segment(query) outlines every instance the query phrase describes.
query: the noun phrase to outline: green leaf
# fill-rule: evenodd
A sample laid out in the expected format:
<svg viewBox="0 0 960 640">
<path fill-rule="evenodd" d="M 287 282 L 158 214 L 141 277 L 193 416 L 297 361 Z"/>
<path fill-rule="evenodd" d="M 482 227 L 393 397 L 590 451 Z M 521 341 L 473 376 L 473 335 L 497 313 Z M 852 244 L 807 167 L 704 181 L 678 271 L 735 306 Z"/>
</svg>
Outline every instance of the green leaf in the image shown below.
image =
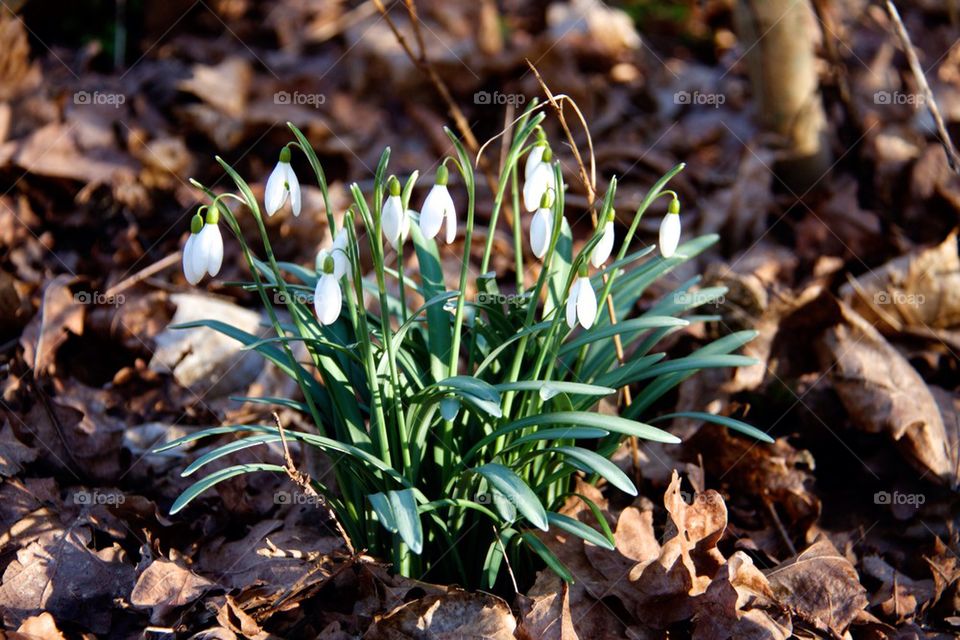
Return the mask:
<svg viewBox="0 0 960 640">
<path fill-rule="evenodd" d="M 553 512 L 547 512 L 547 516 L 551 526 L 555 526 L 579 537 L 595 545 L 608 550 L 614 550 L 616 545 L 601 533 L 577 520 L 561 514 Z"/>
<path fill-rule="evenodd" d="M 388 497 L 396 523 L 397 531 L 401 538 L 405 542 L 412 552 L 418 555 L 422 552 L 423 544 L 423 532 L 415 498 L 412 488 L 399 491 L 388 491 Z"/>
<path fill-rule="evenodd" d="M 533 441 L 569 439 L 573 440 L 580 439 L 598 439 L 603 438 L 609 435 L 609 430 L 587 427 L 565 427 L 567 428 L 544 429 L 522 436 L 510 442 L 506 445 L 505 450 Z"/>
<path fill-rule="evenodd" d="M 522 391 L 538 390 L 542 400 L 547 401 L 561 393 L 576 395 L 602 396 L 616 393 L 616 389 L 608 387 L 582 383 L 558 381 L 539 381 L 527 380 L 493 385 L 493 388 L 500 392 L 515 390 Z"/>
<path fill-rule="evenodd" d="M 452 317 L 442 306 L 438 305 L 427 308 L 427 343 L 430 356 L 430 369 L 434 380 L 440 380 L 447 372 L 447 365 L 452 344 Z M 436 242 L 432 239 L 424 238 L 417 225 L 412 224 L 409 228 L 417 255 L 424 299 L 432 299 L 446 292 L 443 273 Z"/>
<path fill-rule="evenodd" d="M 223 469 L 209 475 L 187 488 L 176 500 L 170 510 L 170 515 L 175 515 L 203 492 L 219 483 L 239 475 L 260 471 L 271 471 L 285 474 L 285 467 L 273 464 L 253 463 L 233 466 Z"/>
<path fill-rule="evenodd" d="M 687 412 L 677 412 L 659 416 L 651 420 L 651 422 L 658 422 L 668 420 L 675 418 L 686 418 L 718 424 L 739 432 L 759 440 L 763 442 L 771 444 L 775 442 L 773 438 L 761 430 L 749 424 L 733 418 L 705 412 L 697 412 L 689 411 Z"/>
<path fill-rule="evenodd" d="M 398 533 L 399 529 L 391 502 L 384 493 L 371 494 L 367 496 L 382 526 L 392 533 Z"/>
<path fill-rule="evenodd" d="M 593 427 L 621 434 L 634 436 L 644 439 L 671 444 L 681 443 L 680 439 L 673 435 L 650 425 L 621 417 L 581 411 L 549 413 L 529 416 L 517 420 L 497 429 L 480 440 L 468 451 L 463 460 L 468 461 L 481 449 L 501 436 L 533 426 L 544 425 L 560 425 L 565 424 L 575 426 Z"/>
<path fill-rule="evenodd" d="M 309 414 L 309 407 L 304 403 L 285 398 L 277 397 L 260 397 L 238 396 L 230 396 L 229 399 L 236 402 L 245 403 L 262 404 L 279 406 L 296 410 L 306 414 Z"/>
<path fill-rule="evenodd" d="M 689 324 L 685 319 L 666 316 L 644 316 L 620 322 L 615 325 L 610 325 L 594 328 L 581 334 L 578 338 L 563 345 L 557 354 L 563 356 L 574 351 L 584 345 L 609 338 L 615 335 L 656 328 L 685 326 Z"/>
<path fill-rule="evenodd" d="M 574 577 L 563 563 L 559 559 L 536 535 L 531 532 L 520 533 L 521 539 L 545 562 L 548 567 L 567 583 L 574 583 Z"/>
<path fill-rule="evenodd" d="M 527 485 L 513 472 L 504 466 L 494 463 L 489 463 L 472 470 L 485 478 L 498 490 L 513 503 L 524 517 L 539 529 L 546 531 L 548 527 L 546 513 L 539 499 Z"/>
<path fill-rule="evenodd" d="M 264 444 L 269 444 L 281 441 L 281 437 L 276 434 L 260 434 L 237 440 L 231 442 L 216 448 L 197 458 L 185 469 L 181 473 L 181 477 L 187 477 L 210 462 L 235 452 L 248 448 Z"/>
<path fill-rule="evenodd" d="M 587 471 L 599 475 L 615 486 L 631 496 L 637 496 L 637 490 L 633 483 L 622 470 L 609 460 L 593 451 L 579 447 L 561 446 L 546 450 L 558 452 L 580 464 L 574 466 L 583 467 Z"/>
</svg>

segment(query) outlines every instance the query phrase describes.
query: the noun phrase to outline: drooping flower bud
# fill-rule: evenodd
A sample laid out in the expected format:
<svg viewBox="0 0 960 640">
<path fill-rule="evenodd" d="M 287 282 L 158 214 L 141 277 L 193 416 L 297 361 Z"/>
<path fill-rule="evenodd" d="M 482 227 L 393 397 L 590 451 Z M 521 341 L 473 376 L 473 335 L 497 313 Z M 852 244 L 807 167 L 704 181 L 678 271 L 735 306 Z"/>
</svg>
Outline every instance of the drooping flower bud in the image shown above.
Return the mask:
<svg viewBox="0 0 960 640">
<path fill-rule="evenodd" d="M 659 230 L 659 244 L 661 255 L 665 258 L 671 258 L 675 253 L 680 240 L 681 230 L 681 223 L 679 215 L 679 211 L 680 207 L 678 198 L 674 197 L 669 204 L 667 213 L 662 220 Z"/>
<path fill-rule="evenodd" d="M 566 306 L 566 321 L 569 328 L 573 329 L 578 323 L 585 329 L 591 328 L 596 318 L 597 312 L 597 302 L 596 295 L 592 287 L 584 265 L 580 271 L 570 290 Z"/>
<path fill-rule="evenodd" d="M 424 236 L 428 238 L 434 238 L 439 232 L 442 225 L 446 221 L 446 231 L 445 238 L 448 245 L 456 238 L 457 224 L 455 206 L 447 186 L 449 172 L 445 165 L 441 164 L 437 171 L 435 183 L 426 197 L 422 206 L 420 214 L 420 228 Z"/>
<path fill-rule="evenodd" d="M 285 147 L 281 150 L 279 160 L 268 178 L 264 196 L 266 213 L 271 216 L 282 207 L 288 195 L 290 196 L 293 215 L 299 216 L 301 208 L 301 193 L 299 183 L 290 163 L 291 155 L 289 148 Z"/>
</svg>

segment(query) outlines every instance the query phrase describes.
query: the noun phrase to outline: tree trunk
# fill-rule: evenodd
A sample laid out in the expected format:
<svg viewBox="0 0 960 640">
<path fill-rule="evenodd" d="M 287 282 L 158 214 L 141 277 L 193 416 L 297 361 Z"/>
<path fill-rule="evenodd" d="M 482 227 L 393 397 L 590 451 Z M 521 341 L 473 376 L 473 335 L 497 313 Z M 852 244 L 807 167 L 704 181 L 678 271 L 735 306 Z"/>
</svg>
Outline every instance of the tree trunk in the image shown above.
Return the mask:
<svg viewBox="0 0 960 640">
<path fill-rule="evenodd" d="M 735 22 L 745 51 L 755 98 L 764 128 L 782 137 L 786 157 L 776 164 L 777 174 L 796 195 L 801 195 L 817 183 L 829 168 L 831 159 L 827 136 L 827 126 L 819 90 L 815 51 L 819 30 L 812 8 L 807 0 L 737 0 Z"/>
</svg>

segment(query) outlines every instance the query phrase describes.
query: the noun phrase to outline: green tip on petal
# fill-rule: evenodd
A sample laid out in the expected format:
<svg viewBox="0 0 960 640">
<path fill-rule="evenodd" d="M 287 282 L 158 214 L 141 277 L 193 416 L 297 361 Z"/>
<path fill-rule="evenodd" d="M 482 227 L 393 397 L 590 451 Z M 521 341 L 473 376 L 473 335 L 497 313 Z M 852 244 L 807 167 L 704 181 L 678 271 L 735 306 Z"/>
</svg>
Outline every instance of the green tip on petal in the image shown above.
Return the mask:
<svg viewBox="0 0 960 640">
<path fill-rule="evenodd" d="M 540 208 L 549 208 L 552 206 L 554 198 L 552 188 L 549 188 L 544 191 L 540 204 Z"/>
<path fill-rule="evenodd" d="M 206 218 L 206 224 L 214 225 L 218 224 L 220 215 L 218 207 L 211 207 L 207 209 Z"/>
<path fill-rule="evenodd" d="M 399 196 L 401 193 L 401 186 L 399 181 L 396 176 L 391 176 L 388 180 L 388 189 L 391 196 Z"/>
<path fill-rule="evenodd" d="M 668 214 L 679 214 L 680 208 L 679 198 L 674 197 L 670 202 L 668 206 Z"/>
<path fill-rule="evenodd" d="M 327 255 L 323 262 L 323 272 L 327 274 L 332 274 L 335 269 L 335 262 L 333 256 Z"/>
<path fill-rule="evenodd" d="M 436 173 L 435 182 L 436 185 L 444 186 L 447 185 L 449 177 L 449 171 L 445 164 L 441 164 L 438 168 Z"/>
<path fill-rule="evenodd" d="M 541 162 L 550 162 L 552 159 L 552 151 L 548 145 L 544 151 L 541 158 Z"/>
<path fill-rule="evenodd" d="M 614 222 L 616 218 L 616 214 L 614 208 L 613 210 L 612 206 L 608 213 L 603 222 L 606 224 L 606 223 L 610 223 Z"/>
<path fill-rule="evenodd" d="M 588 270 L 588 266 L 586 262 L 583 262 L 579 267 L 578 271 L 578 275 L 581 277 L 588 277 L 589 272 Z"/>
<path fill-rule="evenodd" d="M 289 148 L 285 146 L 281 150 L 279 157 L 279 161 L 283 163 L 290 163 L 291 159 L 291 153 Z"/>
<path fill-rule="evenodd" d="M 204 222 L 202 217 L 199 212 L 193 216 L 191 220 L 191 233 L 196 234 L 200 232 L 204 226 Z"/>
</svg>

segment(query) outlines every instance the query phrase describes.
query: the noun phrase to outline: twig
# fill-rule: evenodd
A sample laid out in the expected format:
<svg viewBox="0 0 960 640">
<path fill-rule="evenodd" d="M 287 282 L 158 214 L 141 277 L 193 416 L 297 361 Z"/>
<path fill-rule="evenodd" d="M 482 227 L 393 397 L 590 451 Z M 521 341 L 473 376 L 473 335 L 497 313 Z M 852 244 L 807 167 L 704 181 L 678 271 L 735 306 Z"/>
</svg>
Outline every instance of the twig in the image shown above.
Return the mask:
<svg viewBox="0 0 960 640">
<path fill-rule="evenodd" d="M 520 593 L 516 579 L 506 550 L 499 535 L 494 527 L 495 538 L 499 546 L 507 567 L 508 573 L 511 579 L 515 593 L 516 594 Z"/>
<path fill-rule="evenodd" d="M 885 0 L 885 6 L 890 17 L 894 24 L 895 29 L 915 80 L 923 92 L 927 108 L 936 123 L 937 136 L 945 151 L 950 168 L 956 173 L 960 174 L 960 157 L 948 133 L 943 119 L 926 78 L 908 33 L 892 0 Z"/>
<path fill-rule="evenodd" d="M 105 292 L 104 297 L 112 297 L 148 278 L 158 272 L 180 261 L 182 255 L 180 251 L 177 251 L 155 262 L 127 278 L 112 286 Z"/>
<path fill-rule="evenodd" d="M 779 533 L 790 551 L 791 555 L 796 555 L 797 551 L 786 530 L 778 514 L 777 514 L 775 506 L 768 500 L 764 499 L 763 501 L 768 510 L 775 525 Z"/>
<path fill-rule="evenodd" d="M 356 552 L 349 536 L 339 521 L 336 514 L 323 497 L 313 488 L 309 476 L 297 469 L 292 459 L 279 415 L 274 411 L 273 417 L 279 433 L 283 449 L 285 462 L 284 467 L 289 478 L 309 497 L 315 499 L 326 508 L 328 515 L 334 523 L 339 533 L 343 538 L 349 554 L 355 556 Z"/>
</svg>

